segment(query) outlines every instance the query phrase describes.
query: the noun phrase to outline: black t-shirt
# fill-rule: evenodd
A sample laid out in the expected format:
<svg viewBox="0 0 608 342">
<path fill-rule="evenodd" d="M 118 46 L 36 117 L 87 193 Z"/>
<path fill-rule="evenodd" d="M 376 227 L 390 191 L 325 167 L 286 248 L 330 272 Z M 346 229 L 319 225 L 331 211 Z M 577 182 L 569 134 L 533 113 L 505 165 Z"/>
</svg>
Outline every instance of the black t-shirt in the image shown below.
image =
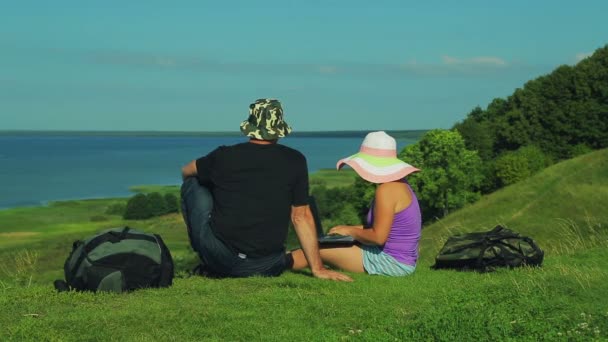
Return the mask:
<svg viewBox="0 0 608 342">
<path fill-rule="evenodd" d="M 302 153 L 283 145 L 275 144 L 262 145 L 247 142 L 230 146 L 222 146 L 196 161 L 198 179 L 201 184 L 209 187 L 214 199 L 214 204 L 211 219 L 211 227 L 217 237 L 237 252 L 253 257 L 265 256 L 282 251 L 286 239 L 292 206 L 306 205 L 308 200 L 308 175 L 306 159 Z"/>
</svg>

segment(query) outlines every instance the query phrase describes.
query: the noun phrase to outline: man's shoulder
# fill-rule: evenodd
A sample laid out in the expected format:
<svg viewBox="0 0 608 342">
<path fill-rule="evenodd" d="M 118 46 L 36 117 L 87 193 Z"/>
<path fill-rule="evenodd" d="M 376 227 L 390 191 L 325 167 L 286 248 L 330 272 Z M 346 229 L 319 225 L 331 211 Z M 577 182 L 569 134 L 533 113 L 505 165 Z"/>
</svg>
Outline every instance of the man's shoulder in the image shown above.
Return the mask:
<svg viewBox="0 0 608 342">
<path fill-rule="evenodd" d="M 257 145 L 247 142 L 230 145 L 223 145 L 218 147 L 214 152 L 218 155 L 223 155 L 231 158 L 240 155 L 248 154 L 259 155 L 261 152 L 265 159 L 269 157 L 273 158 L 276 157 L 284 160 L 286 159 L 293 163 L 297 164 L 306 163 L 306 158 L 303 153 L 295 149 L 285 145 L 277 144 L 271 146 L 267 145 Z"/>
<path fill-rule="evenodd" d="M 278 147 L 285 153 L 289 155 L 294 157 L 294 158 L 306 160 L 306 158 L 303 153 L 293 148 L 289 147 L 285 145 L 277 144 Z"/>
<path fill-rule="evenodd" d="M 211 153 L 215 153 L 219 154 L 224 153 L 229 153 L 238 151 L 246 147 L 246 143 L 236 143 L 238 144 L 228 145 L 221 145 L 214 149 Z"/>
<path fill-rule="evenodd" d="M 284 159 L 288 161 L 288 163 L 293 170 L 296 170 L 302 168 L 307 168 L 307 160 L 304 154 L 297 150 L 293 148 L 283 145 L 278 145 L 281 151 L 281 154 L 285 156 Z"/>
</svg>

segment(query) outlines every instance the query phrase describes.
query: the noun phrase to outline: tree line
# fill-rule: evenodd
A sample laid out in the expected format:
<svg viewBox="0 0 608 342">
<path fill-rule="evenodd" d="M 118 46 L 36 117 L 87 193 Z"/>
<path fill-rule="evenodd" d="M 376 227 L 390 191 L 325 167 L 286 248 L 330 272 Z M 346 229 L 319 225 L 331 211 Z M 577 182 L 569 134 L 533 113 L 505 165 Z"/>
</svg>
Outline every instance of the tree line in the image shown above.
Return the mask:
<svg viewBox="0 0 608 342">
<path fill-rule="evenodd" d="M 524 165 L 521 154 L 543 152 L 545 165 L 597 149 L 608 147 L 608 45 L 595 51 L 593 55 L 581 61 L 574 66 L 562 65 L 549 74 L 530 81 L 506 98 L 496 98 L 484 109 L 477 107 L 472 110 L 463 121 L 456 124 L 453 128 L 461 134 L 468 149 L 477 151 L 484 163 L 495 164 L 496 168 L 515 160 Z M 486 187 L 485 191 L 492 191 L 506 184 L 498 180 Z M 529 149 L 522 152 L 517 152 L 523 148 Z M 535 166 L 528 172 L 535 172 Z M 532 146 L 538 150 L 532 151 Z M 486 175 L 491 176 L 489 170 Z"/>
<path fill-rule="evenodd" d="M 452 211 L 478 200 L 480 196 L 525 179 L 555 162 L 608 146 L 608 45 L 595 51 L 593 55 L 572 66 L 565 65 L 559 67 L 549 74 L 530 81 L 506 98 L 496 98 L 484 109 L 476 107 L 461 121 L 448 130 L 432 130 L 425 133 L 417 143 L 405 147 L 399 154 L 399 158 L 423 170 L 408 176 L 408 181 L 418 196 L 425 222 L 440 218 Z M 312 188 L 312 193 L 317 197 L 322 217 L 330 223 L 341 224 L 364 220 L 364 215 L 374 192 L 374 186 L 358 178 L 352 187 L 340 189 L 329 189 L 321 185 Z"/>
</svg>

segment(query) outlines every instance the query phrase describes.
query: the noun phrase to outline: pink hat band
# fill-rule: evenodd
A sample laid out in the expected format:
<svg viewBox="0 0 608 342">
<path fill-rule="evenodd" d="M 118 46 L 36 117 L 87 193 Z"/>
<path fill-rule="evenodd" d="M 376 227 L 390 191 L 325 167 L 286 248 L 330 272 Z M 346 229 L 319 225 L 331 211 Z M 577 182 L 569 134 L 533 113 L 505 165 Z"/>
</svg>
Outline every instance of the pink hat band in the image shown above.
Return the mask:
<svg viewBox="0 0 608 342">
<path fill-rule="evenodd" d="M 362 145 L 359 152 L 364 153 L 372 156 L 379 157 L 386 157 L 395 158 L 397 155 L 396 150 L 390 149 L 381 149 L 364 146 Z"/>
</svg>

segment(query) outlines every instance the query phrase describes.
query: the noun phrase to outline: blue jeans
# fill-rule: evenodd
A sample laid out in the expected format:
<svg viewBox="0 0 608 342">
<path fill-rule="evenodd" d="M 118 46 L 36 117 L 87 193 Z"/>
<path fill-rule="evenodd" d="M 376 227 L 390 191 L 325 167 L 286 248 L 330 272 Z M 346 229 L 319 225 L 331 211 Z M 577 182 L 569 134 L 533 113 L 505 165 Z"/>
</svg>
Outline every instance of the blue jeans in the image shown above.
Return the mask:
<svg viewBox="0 0 608 342">
<path fill-rule="evenodd" d="M 284 251 L 268 256 L 257 258 L 250 258 L 236 251 L 217 238 L 213 232 L 210 223 L 210 219 L 213 207 L 213 198 L 209 190 L 200 184 L 196 178 L 190 177 L 185 179 L 181 187 L 182 213 L 188 229 L 188 234 L 192 248 L 198 253 L 203 268 L 215 276 L 226 277 L 245 277 L 254 275 L 269 276 L 279 276 L 286 268 L 291 268 L 292 260 Z"/>
</svg>

